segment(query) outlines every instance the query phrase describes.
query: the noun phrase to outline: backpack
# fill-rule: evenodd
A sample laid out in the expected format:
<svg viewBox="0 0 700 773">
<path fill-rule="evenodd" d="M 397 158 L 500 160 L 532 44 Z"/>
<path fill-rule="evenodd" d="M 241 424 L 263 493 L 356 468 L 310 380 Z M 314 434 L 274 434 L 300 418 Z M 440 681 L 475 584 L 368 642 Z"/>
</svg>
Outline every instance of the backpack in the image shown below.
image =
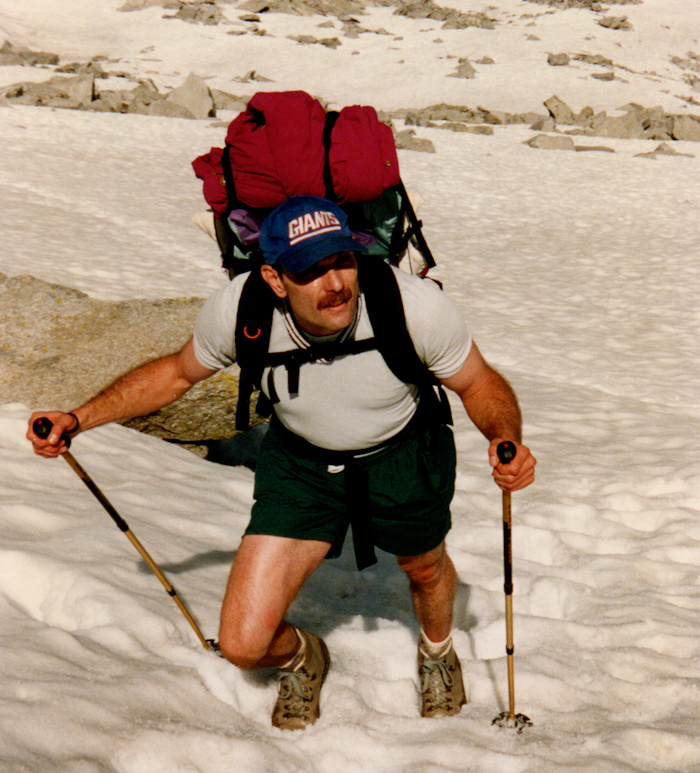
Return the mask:
<svg viewBox="0 0 700 773">
<path fill-rule="evenodd" d="M 419 386 L 421 415 L 427 422 L 452 424 L 452 417 L 446 395 L 436 378 L 418 356 L 407 328 L 399 287 L 390 265 L 369 255 L 358 255 L 358 274 L 370 321 L 375 334 L 374 338 L 312 345 L 307 349 L 294 349 L 286 352 L 272 353 L 268 352 L 273 311 L 279 300 L 257 269 L 251 271 L 244 284 L 239 305 L 235 331 L 236 360 L 240 366 L 239 391 L 236 415 L 236 430 L 246 430 L 249 425 L 249 405 L 253 390 L 260 389 L 265 367 L 271 367 L 267 383 L 269 398 L 261 391 L 256 410 L 261 416 L 269 416 L 277 399 L 272 377 L 275 368 L 283 366 L 287 369 L 289 393 L 298 393 L 300 366 L 306 363 L 378 349 L 393 374 L 401 381 Z"/>
<path fill-rule="evenodd" d="M 204 197 L 212 210 L 223 266 L 231 276 L 250 271 L 242 292 L 235 332 L 236 359 L 241 369 L 236 424 L 238 430 L 248 429 L 250 397 L 260 387 L 265 367 L 286 367 L 290 393 L 298 390 L 299 367 L 306 362 L 377 348 L 396 377 L 419 387 L 424 412 L 444 423 L 452 423 L 445 393 L 417 355 L 406 326 L 400 293 L 389 264 L 397 266 L 409 247 L 416 247 L 423 263 L 422 277 L 436 264 L 399 174 L 398 159 L 391 128 L 380 122 L 374 107 L 355 105 L 327 113 L 319 102 L 304 91 L 258 92 L 228 127 L 224 148 L 214 148 L 192 161 L 193 171 L 202 182 Z M 275 354 L 268 353 L 273 310 L 278 300 L 259 272 L 262 256 L 258 244 L 260 226 L 271 210 L 291 196 L 303 194 L 320 196 L 339 203 L 348 215 L 348 224 L 367 249 L 367 254 L 358 258 L 360 280 L 375 337 L 370 340 L 318 346 Z M 271 401 L 261 391 L 256 412 L 269 417 L 276 398 L 271 378 L 267 385 Z"/>
<path fill-rule="evenodd" d="M 316 99 L 302 91 L 260 92 L 251 97 L 248 107 L 229 124 L 224 148 L 214 148 L 192 161 L 193 170 L 202 183 L 203 196 L 214 213 L 214 225 L 224 268 L 231 276 L 248 271 L 263 260 L 257 243 L 260 225 L 270 211 L 291 196 L 306 194 L 321 196 L 336 202 L 345 209 L 351 229 L 362 238 L 370 252 L 397 266 L 411 242 L 416 246 L 422 257 L 425 273 L 435 263 L 399 174 L 398 159 L 391 129 L 379 121 L 374 107 L 354 105 L 328 113 Z"/>
</svg>

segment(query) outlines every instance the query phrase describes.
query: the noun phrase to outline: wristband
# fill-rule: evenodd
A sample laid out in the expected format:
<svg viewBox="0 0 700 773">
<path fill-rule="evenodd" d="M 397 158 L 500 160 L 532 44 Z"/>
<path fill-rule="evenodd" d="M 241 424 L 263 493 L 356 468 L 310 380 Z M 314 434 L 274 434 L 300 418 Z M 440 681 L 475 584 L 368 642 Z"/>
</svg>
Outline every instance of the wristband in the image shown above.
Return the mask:
<svg viewBox="0 0 700 773">
<path fill-rule="evenodd" d="M 66 431 L 66 434 L 71 435 L 77 433 L 80 429 L 80 421 L 76 414 L 69 412 L 68 415 L 74 418 L 76 423 L 74 428 Z"/>
</svg>

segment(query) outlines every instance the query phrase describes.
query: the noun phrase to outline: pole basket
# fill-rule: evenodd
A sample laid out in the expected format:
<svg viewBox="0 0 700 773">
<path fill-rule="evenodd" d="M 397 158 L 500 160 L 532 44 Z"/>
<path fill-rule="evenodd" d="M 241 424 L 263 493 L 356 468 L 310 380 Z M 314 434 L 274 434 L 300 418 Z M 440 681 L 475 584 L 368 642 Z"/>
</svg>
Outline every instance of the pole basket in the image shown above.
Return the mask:
<svg viewBox="0 0 700 773">
<path fill-rule="evenodd" d="M 523 714 L 517 714 L 513 717 L 508 711 L 500 713 L 497 717 L 493 719 L 492 724 L 501 728 L 515 729 L 520 735 L 526 727 L 530 727 L 534 724 L 529 718 Z"/>
<path fill-rule="evenodd" d="M 209 649 L 214 652 L 217 656 L 222 658 L 224 657 L 221 651 L 219 644 L 216 640 L 212 639 L 206 639 L 206 643 Z"/>
</svg>

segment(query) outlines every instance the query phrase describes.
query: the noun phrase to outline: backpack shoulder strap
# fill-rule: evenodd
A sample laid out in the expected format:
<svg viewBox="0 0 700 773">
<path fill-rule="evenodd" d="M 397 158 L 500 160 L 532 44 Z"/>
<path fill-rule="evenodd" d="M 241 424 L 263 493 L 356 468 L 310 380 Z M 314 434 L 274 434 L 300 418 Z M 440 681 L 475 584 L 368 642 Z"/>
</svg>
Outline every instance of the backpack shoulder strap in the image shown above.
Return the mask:
<svg viewBox="0 0 700 773">
<path fill-rule="evenodd" d="M 399 288 L 391 266 L 375 256 L 367 259 L 358 258 L 360 282 L 367 306 L 367 310 L 377 341 L 378 348 L 392 372 L 402 381 L 418 385 L 435 380 L 418 356 L 407 328 L 403 304 Z"/>
<path fill-rule="evenodd" d="M 430 420 L 451 424 L 451 416 L 444 392 L 425 364 L 420 360 L 408 331 L 399 287 L 391 267 L 379 258 L 369 256 L 358 260 L 360 282 L 375 337 L 367 342 L 360 342 L 357 351 L 363 351 L 368 347 L 378 349 L 390 369 L 399 380 L 419 386 L 422 404 Z M 243 430 L 249 427 L 249 403 L 253 390 L 259 388 L 266 365 L 279 363 L 268 354 L 273 311 L 277 303 L 277 297 L 256 268 L 251 272 L 242 289 L 235 329 L 236 360 L 240 366 L 239 393 L 236 414 L 236 429 Z M 269 415 L 269 405 L 261 405 L 259 400 L 257 411 L 263 415 Z M 283 363 L 297 352 L 284 352 L 276 359 L 283 358 Z M 314 352 L 314 358 L 321 353 Z"/>
<path fill-rule="evenodd" d="M 236 428 L 240 430 L 248 429 L 249 423 L 249 402 L 254 389 L 259 388 L 268 352 L 272 322 L 272 316 L 277 300 L 273 291 L 261 276 L 260 268 L 256 267 L 251 272 L 244 284 L 239 303 L 235 329 L 235 342 L 236 360 L 241 370 L 239 381 L 239 391 L 236 415 Z M 264 406 L 258 405 L 259 410 Z"/>
<path fill-rule="evenodd" d="M 367 310 L 377 343 L 377 347 L 391 371 L 401 381 L 418 386 L 420 393 L 420 399 L 429 421 L 451 424 L 452 418 L 446 394 L 435 377 L 418 355 L 407 327 L 402 299 L 396 278 L 390 265 L 383 261 L 370 257 L 359 259 L 361 285 L 367 306 Z"/>
</svg>

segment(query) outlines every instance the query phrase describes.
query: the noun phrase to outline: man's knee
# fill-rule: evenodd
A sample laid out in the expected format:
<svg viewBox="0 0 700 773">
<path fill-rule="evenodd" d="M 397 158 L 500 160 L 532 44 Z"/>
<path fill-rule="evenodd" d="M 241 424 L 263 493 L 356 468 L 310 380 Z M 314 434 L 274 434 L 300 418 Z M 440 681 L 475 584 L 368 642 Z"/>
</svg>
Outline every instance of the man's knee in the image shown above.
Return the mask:
<svg viewBox="0 0 700 773">
<path fill-rule="evenodd" d="M 452 570 L 452 565 L 443 542 L 437 548 L 420 555 L 407 557 L 403 556 L 397 557 L 398 564 L 406 574 L 411 584 L 423 587 L 439 584 Z"/>
<path fill-rule="evenodd" d="M 282 656 L 288 657 L 298 642 L 295 636 L 289 633 L 284 618 L 288 608 L 306 579 L 323 559 L 328 550 L 328 543 L 314 540 L 301 540 L 265 535 L 248 535 L 243 538 L 232 567 L 221 611 L 220 644 L 222 655 L 242 669 L 265 667 Z"/>
<path fill-rule="evenodd" d="M 272 634 L 266 634 L 261 629 L 255 630 L 252 626 L 237 625 L 229 620 L 221 624 L 219 635 L 219 644 L 223 657 L 241 669 L 255 669 L 267 654 L 272 640 Z"/>
</svg>

